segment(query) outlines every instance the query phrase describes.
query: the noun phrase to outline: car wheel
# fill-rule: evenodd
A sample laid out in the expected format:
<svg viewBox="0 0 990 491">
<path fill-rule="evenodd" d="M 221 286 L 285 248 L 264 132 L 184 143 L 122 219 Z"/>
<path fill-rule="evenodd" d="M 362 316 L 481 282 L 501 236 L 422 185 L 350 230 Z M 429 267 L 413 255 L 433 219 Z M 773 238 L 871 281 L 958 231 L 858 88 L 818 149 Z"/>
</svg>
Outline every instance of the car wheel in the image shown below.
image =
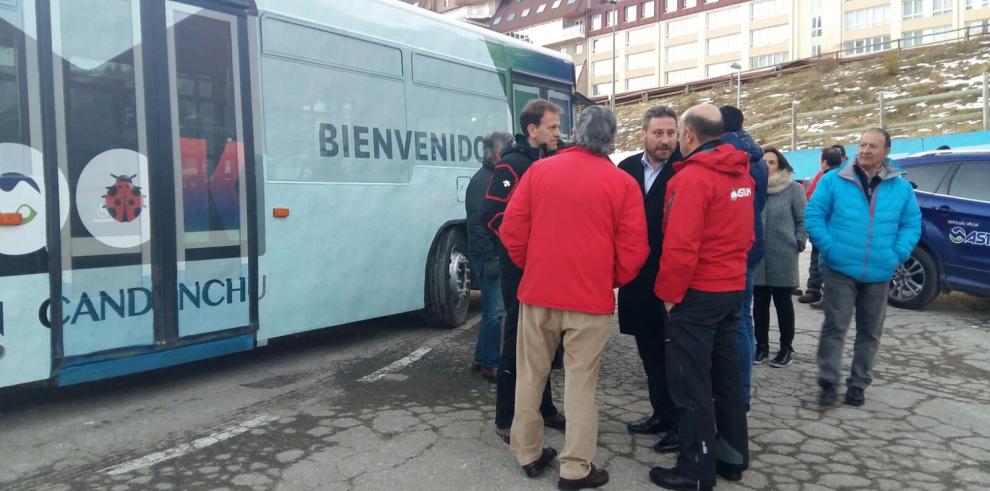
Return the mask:
<svg viewBox="0 0 990 491">
<path fill-rule="evenodd" d="M 931 254 L 923 248 L 915 248 L 908 260 L 898 265 L 891 280 L 888 295 L 888 300 L 890 304 L 896 307 L 915 310 L 924 308 L 938 296 L 940 290 L 937 265 Z"/>
<path fill-rule="evenodd" d="M 431 252 L 427 262 L 426 294 L 424 316 L 428 324 L 443 328 L 451 328 L 461 326 L 467 318 L 472 273 L 467 256 L 467 242 L 463 229 L 451 228 L 442 233 Z"/>
</svg>

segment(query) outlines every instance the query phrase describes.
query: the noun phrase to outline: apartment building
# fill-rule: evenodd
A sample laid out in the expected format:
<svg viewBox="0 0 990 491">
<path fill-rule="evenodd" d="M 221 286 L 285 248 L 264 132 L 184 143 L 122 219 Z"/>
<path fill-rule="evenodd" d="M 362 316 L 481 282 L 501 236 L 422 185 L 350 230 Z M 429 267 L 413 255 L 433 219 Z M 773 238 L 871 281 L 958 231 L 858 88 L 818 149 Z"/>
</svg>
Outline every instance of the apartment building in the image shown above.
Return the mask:
<svg viewBox="0 0 990 491">
<path fill-rule="evenodd" d="M 588 9 L 587 18 L 589 84 L 581 87 L 590 95 L 609 95 L 612 91 L 612 64 L 614 58 L 616 91 L 620 93 L 720 76 L 740 70 L 765 68 L 789 61 L 841 51 L 844 56 L 854 56 L 889 49 L 894 45 L 891 41 L 901 39 L 901 47 L 908 47 L 953 39 L 966 27 L 971 34 L 987 32 L 990 15 L 990 0 L 621 0 L 615 5 L 598 5 Z M 613 25 L 615 29 L 615 52 L 612 48 Z"/>
<path fill-rule="evenodd" d="M 593 97 L 612 94 L 613 68 L 616 94 L 722 76 L 733 72 L 770 67 L 793 60 L 839 52 L 844 56 L 857 56 L 894 48 L 916 46 L 990 32 L 990 0 L 618 0 L 614 5 L 605 0 L 420 0 L 421 6 L 452 16 L 484 3 L 489 19 L 474 19 L 491 29 L 566 53 L 574 59 L 579 90 Z"/>
<path fill-rule="evenodd" d="M 499 0 L 403 0 L 401 1 L 463 21 L 480 25 L 484 27 L 489 27 L 496 11 L 503 2 Z"/>
</svg>

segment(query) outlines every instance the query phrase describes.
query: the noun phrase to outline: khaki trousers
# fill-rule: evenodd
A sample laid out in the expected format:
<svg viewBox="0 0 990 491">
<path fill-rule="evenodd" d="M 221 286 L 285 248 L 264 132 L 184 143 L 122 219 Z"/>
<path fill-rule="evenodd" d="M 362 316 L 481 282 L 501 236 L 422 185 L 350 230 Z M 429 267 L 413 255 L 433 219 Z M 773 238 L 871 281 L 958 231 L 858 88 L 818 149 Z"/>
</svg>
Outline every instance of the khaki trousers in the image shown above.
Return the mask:
<svg viewBox="0 0 990 491">
<path fill-rule="evenodd" d="M 539 410 L 543 389 L 549 375 L 551 362 L 559 341 L 563 336 L 565 377 L 564 390 L 564 405 L 567 422 L 564 447 L 560 455 L 560 477 L 567 479 L 580 479 L 587 476 L 597 449 L 598 415 L 595 399 L 602 353 L 612 329 L 611 316 L 552 309 L 521 303 L 516 353 L 517 359 L 517 377 L 514 420 L 511 429 L 511 448 L 521 465 L 531 464 L 540 457 L 543 446 L 543 419 Z"/>
</svg>

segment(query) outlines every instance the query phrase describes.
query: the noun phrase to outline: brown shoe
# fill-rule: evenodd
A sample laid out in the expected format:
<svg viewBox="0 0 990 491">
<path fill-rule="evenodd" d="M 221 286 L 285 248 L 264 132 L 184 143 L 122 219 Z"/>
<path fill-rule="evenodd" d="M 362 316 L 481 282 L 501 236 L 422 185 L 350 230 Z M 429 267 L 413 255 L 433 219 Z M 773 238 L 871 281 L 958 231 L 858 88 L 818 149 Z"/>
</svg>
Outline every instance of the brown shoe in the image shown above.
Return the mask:
<svg viewBox="0 0 990 491">
<path fill-rule="evenodd" d="M 550 447 L 544 447 L 539 458 L 529 464 L 523 465 L 522 467 L 528 477 L 533 478 L 538 477 L 553 460 L 557 455 L 557 451 Z"/>
<path fill-rule="evenodd" d="M 558 489 L 565 490 L 576 490 L 588 488 L 597 488 L 609 482 L 609 475 L 607 471 L 597 469 L 592 463 L 590 472 L 584 478 L 578 479 L 571 479 L 559 478 L 558 483 Z"/>
<path fill-rule="evenodd" d="M 480 370 L 480 376 L 489 382 L 496 383 L 497 369 L 489 367 L 482 367 Z"/>
<path fill-rule="evenodd" d="M 511 429 L 510 427 L 502 428 L 496 427 L 495 433 L 507 444 L 510 444 L 510 435 Z"/>
</svg>

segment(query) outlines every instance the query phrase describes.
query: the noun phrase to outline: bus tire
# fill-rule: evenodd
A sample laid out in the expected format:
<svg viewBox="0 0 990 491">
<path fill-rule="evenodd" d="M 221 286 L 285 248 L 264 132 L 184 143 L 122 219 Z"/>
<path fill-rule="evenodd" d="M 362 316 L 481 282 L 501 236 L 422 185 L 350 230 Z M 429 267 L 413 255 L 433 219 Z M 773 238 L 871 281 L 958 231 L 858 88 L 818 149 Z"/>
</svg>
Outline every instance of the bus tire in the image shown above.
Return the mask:
<svg viewBox="0 0 990 491">
<path fill-rule="evenodd" d="M 427 262 L 425 302 L 424 316 L 427 323 L 438 328 L 455 328 L 465 323 L 467 317 L 471 284 L 471 270 L 467 255 L 467 243 L 465 231 L 460 227 L 450 227 L 442 232 L 432 248 Z"/>
</svg>

